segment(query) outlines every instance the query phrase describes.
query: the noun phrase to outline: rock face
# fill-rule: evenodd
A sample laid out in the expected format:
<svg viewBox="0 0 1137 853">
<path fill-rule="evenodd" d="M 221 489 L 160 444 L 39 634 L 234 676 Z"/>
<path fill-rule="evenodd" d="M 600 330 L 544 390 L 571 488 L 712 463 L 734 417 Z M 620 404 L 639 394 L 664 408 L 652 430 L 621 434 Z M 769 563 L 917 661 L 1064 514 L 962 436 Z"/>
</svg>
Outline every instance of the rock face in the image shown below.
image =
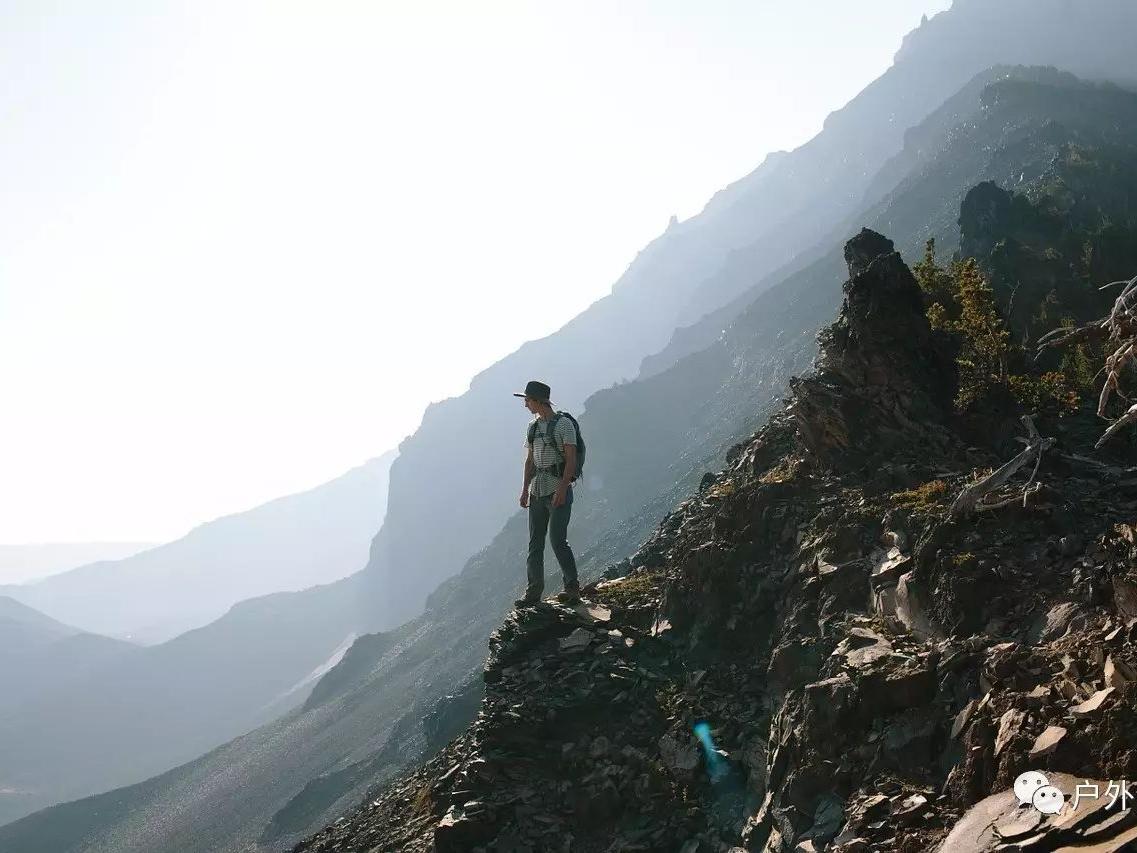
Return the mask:
<svg viewBox="0 0 1137 853">
<path fill-rule="evenodd" d="M 731 449 L 726 466 L 665 517 L 653 535 L 613 576 L 584 588 L 585 603 L 574 609 L 548 604 L 512 613 L 492 638 L 484 673 L 485 699 L 475 722 L 429 762 L 387 787 L 355 812 L 298 847 L 297 851 L 675 851 L 679 853 L 982 850 L 1130 849 L 1137 814 L 1072 807 L 1075 782 L 1123 780 L 1137 775 L 1137 724 L 1133 694 L 1137 536 L 1127 522 L 1137 506 L 1115 487 L 1123 469 L 1069 455 L 1042 468 L 1048 488 L 1038 502 L 959 521 L 947 521 L 947 506 L 976 470 L 1000 464 L 998 454 L 963 440 L 950 404 L 956 386 L 953 365 L 938 352 L 914 278 L 884 236 L 864 231 L 845 247 L 849 273 L 840 319 L 822 335 L 816 374 L 795 382 L 788 406 L 754 437 Z M 1028 769 L 1044 774 L 1067 800 L 1053 816 L 1017 803 L 1011 787 Z"/>
<path fill-rule="evenodd" d="M 847 243 L 844 252 L 850 276 L 844 287 L 845 299 L 838 321 L 818 336 L 821 349 L 815 376 L 793 383 L 795 398 L 789 409 L 795 419 L 797 431 L 806 449 L 834 466 L 864 465 L 866 454 L 886 456 L 911 441 L 913 432 L 923 428 L 925 437 L 942 445 L 945 439 L 928 428 L 943 421 L 954 379 L 946 357 L 939 355 L 925 316 L 920 288 L 888 238 L 866 229 Z"/>
</svg>

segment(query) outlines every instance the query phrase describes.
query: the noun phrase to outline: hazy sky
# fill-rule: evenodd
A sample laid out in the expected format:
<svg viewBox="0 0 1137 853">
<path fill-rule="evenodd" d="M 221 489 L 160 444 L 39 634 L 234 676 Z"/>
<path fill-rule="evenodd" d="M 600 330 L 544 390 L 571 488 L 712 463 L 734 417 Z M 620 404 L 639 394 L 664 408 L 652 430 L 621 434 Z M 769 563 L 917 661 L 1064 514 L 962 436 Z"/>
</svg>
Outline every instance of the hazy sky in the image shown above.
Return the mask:
<svg viewBox="0 0 1137 853">
<path fill-rule="evenodd" d="M 208 0 L 0 0 L 0 543 L 171 539 L 200 522 L 317 484 L 397 444 L 416 428 L 426 403 L 465 391 L 472 375 L 529 339 L 547 335 L 606 292 L 638 250 L 663 230 L 671 214 L 689 218 L 718 189 L 754 168 L 770 150 L 794 147 L 818 131 L 824 118 L 887 68 L 903 34 L 950 0 L 813 0 L 504 2 Z M 534 312 L 533 294 L 559 292 L 558 307 Z"/>
</svg>

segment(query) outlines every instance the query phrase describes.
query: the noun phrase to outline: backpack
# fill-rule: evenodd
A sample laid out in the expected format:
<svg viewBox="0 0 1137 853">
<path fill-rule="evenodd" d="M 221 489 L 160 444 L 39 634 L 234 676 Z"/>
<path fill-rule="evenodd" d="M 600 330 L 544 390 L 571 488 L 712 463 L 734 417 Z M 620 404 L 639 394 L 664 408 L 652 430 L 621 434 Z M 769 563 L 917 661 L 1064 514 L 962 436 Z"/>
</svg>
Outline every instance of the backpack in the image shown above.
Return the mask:
<svg viewBox="0 0 1137 853">
<path fill-rule="evenodd" d="M 576 470 L 572 479 L 573 483 L 581 477 L 584 465 L 586 452 L 584 439 L 577 421 L 572 415 L 566 412 L 558 411 L 550 418 L 546 432 L 546 436 L 552 443 L 554 449 L 561 457 L 561 462 L 552 468 L 554 475 L 559 477 L 563 475 L 564 468 L 563 453 L 557 448 L 555 440 L 555 431 L 558 419 L 563 416 L 568 418 L 575 428 L 577 437 Z M 536 432 L 538 421 L 534 420 L 529 426 L 527 437 L 528 444 L 532 445 L 536 437 Z"/>
</svg>

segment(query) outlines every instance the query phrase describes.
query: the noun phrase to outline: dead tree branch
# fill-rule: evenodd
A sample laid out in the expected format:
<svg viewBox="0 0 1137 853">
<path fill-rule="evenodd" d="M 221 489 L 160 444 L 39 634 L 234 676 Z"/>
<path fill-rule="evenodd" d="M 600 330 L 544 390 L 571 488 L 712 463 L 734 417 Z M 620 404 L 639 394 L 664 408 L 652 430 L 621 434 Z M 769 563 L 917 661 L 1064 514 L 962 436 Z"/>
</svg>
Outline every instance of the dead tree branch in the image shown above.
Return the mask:
<svg viewBox="0 0 1137 853">
<path fill-rule="evenodd" d="M 1137 275 L 1130 279 L 1111 282 L 1098 289 L 1102 290 L 1121 285 L 1122 289 L 1107 316 L 1077 328 L 1056 328 L 1040 338 L 1037 346 L 1036 359 L 1048 348 L 1068 345 L 1082 340 L 1107 336 L 1115 350 L 1105 359 L 1105 379 L 1099 398 L 1097 411 L 1098 417 L 1107 418 L 1106 409 L 1111 397 L 1115 394 L 1123 399 L 1128 399 L 1121 391 L 1121 375 L 1127 364 L 1137 356 Z M 1113 421 L 1096 443 L 1094 448 L 1099 449 L 1111 438 L 1125 427 L 1137 422 L 1137 405 L 1129 407 L 1125 413 Z"/>
<path fill-rule="evenodd" d="M 1108 334 L 1108 317 L 1092 321 L 1079 327 L 1061 327 L 1054 329 L 1040 337 L 1036 345 L 1035 361 L 1037 361 L 1047 349 L 1063 347 L 1086 340 L 1105 338 Z"/>
<path fill-rule="evenodd" d="M 988 504 L 980 503 L 986 495 L 1003 485 L 1016 473 L 1034 459 L 1035 466 L 1023 492 L 1022 499 L 1024 507 L 1036 476 L 1042 453 L 1053 445 L 1054 439 L 1041 437 L 1029 415 L 1023 416 L 1022 421 L 1028 433 L 1026 440 L 1027 446 L 1022 452 L 988 476 L 964 488 L 953 503 L 949 511 L 949 518 L 958 519 L 966 517 L 975 512 L 990 511 L 1018 501 L 1017 497 L 1004 501 Z"/>
</svg>

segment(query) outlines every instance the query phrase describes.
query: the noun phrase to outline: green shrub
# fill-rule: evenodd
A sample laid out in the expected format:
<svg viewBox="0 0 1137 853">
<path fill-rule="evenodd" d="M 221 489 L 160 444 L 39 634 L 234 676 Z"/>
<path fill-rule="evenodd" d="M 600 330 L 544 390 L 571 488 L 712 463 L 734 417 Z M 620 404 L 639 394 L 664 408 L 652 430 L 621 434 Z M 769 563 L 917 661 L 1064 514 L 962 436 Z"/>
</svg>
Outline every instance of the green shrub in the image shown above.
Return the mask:
<svg viewBox="0 0 1137 853">
<path fill-rule="evenodd" d="M 928 240 L 923 258 L 912 269 L 925 297 L 927 319 L 932 329 L 953 335 L 958 345 L 958 385 L 955 403 L 960 413 L 973 409 L 997 387 L 1005 387 L 1021 406 L 1030 409 L 1050 408 L 1062 414 L 1074 411 L 1080 406 L 1081 394 L 1092 388 L 1093 374 L 1088 354 L 1080 347 L 1064 359 L 1059 371 L 1011 373 L 1008 367 L 1011 362 L 1028 363 L 1022 348 L 1014 343 L 996 304 L 993 291 L 974 258 L 953 262 L 945 269 L 936 262 L 934 240 Z M 1044 314 L 1051 303 L 1044 299 L 1039 311 Z"/>
</svg>

